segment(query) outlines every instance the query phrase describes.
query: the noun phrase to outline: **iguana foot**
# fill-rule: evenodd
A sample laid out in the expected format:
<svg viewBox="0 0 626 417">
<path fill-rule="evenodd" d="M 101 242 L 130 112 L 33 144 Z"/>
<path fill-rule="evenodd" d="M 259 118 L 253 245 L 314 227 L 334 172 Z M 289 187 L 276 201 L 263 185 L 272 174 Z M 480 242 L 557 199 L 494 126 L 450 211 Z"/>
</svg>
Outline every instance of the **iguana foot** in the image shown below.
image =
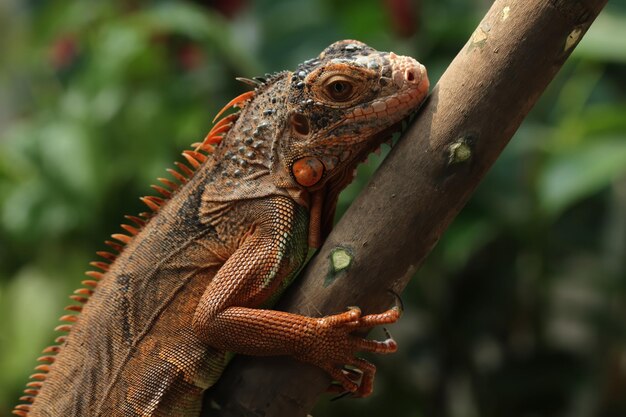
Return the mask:
<svg viewBox="0 0 626 417">
<path fill-rule="evenodd" d="M 314 320 L 315 325 L 309 329 L 309 336 L 306 344 L 296 358 L 313 364 L 323 369 L 347 391 L 355 397 L 366 397 L 372 393 L 374 377 L 376 370 L 374 365 L 363 359 L 353 356 L 358 352 L 369 352 L 383 354 L 392 353 L 397 350 L 397 343 L 390 337 L 383 341 L 365 339 L 352 333 L 356 331 L 370 328 L 377 325 L 395 323 L 400 316 L 400 309 L 395 307 L 380 314 L 362 316 L 360 309 L 352 307 L 346 312 Z"/>
</svg>

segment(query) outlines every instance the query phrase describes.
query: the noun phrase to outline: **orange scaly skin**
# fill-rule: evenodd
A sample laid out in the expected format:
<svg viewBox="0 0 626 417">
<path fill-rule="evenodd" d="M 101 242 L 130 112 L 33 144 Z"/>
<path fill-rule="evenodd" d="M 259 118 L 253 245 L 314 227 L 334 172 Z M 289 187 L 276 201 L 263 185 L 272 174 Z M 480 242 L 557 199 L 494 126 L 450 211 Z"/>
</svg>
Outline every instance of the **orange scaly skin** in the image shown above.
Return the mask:
<svg viewBox="0 0 626 417">
<path fill-rule="evenodd" d="M 70 297 L 75 301 L 58 330 L 69 332 L 46 350 L 19 406 L 12 412 L 20 416 L 92 416 L 199 416 L 202 393 L 218 379 L 232 352 L 253 355 L 290 355 L 323 368 L 348 391 L 359 397 L 372 393 L 375 366 L 354 356 L 357 351 L 388 353 L 396 350 L 395 342 L 364 340 L 351 332 L 398 320 L 398 309 L 363 317 L 357 309 L 322 318 L 313 318 L 268 309 L 286 287 L 304 261 L 309 245 L 317 248 L 330 229 L 338 194 L 351 180 L 354 167 L 389 136 L 393 126 L 417 108 L 429 91 L 425 69 L 413 59 L 377 51 L 357 41 L 341 41 L 330 46 L 317 58 L 301 64 L 294 72 L 280 72 L 267 80 L 243 80 L 257 87 L 228 103 L 243 110 L 219 120 L 204 141 L 183 154 L 188 165 L 177 163 L 178 170 L 168 170 L 176 181 L 160 178 L 162 185 L 152 187 L 163 196 L 142 198 L 154 213 L 127 217 L 136 226 L 122 225 L 127 234 L 114 234 L 108 243 L 117 253 L 97 252 L 105 261 L 91 264 L 105 272 L 89 271 L 84 287 Z M 353 381 L 347 364 L 364 372 L 359 385 Z"/>
</svg>

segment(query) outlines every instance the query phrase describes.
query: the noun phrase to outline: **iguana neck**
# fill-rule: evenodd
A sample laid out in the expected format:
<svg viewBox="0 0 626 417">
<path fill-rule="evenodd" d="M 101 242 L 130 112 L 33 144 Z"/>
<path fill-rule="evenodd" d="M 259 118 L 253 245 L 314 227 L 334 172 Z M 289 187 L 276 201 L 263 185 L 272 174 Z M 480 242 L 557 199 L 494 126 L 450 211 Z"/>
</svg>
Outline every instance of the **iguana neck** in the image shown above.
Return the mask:
<svg viewBox="0 0 626 417">
<path fill-rule="evenodd" d="M 254 100 L 245 106 L 234 125 L 216 148 L 214 158 L 216 162 L 211 168 L 210 176 L 212 183 L 209 188 L 214 188 L 216 192 L 206 193 L 211 202 L 225 202 L 266 197 L 272 195 L 289 196 L 302 206 L 308 207 L 310 199 L 307 192 L 294 181 L 280 154 L 279 140 L 286 126 L 287 100 L 286 92 L 292 72 L 282 72 L 273 76 L 271 80 L 256 88 Z"/>
<path fill-rule="evenodd" d="M 223 186 L 237 188 L 247 181 L 255 180 L 272 172 L 277 158 L 276 153 L 276 140 L 284 128 L 284 122 L 277 115 L 284 114 L 286 98 L 284 95 L 287 73 L 279 73 L 274 82 L 257 88 L 255 99 L 244 108 L 236 123 L 216 149 L 215 158 L 218 162 L 214 169 L 216 180 L 222 182 Z"/>
</svg>

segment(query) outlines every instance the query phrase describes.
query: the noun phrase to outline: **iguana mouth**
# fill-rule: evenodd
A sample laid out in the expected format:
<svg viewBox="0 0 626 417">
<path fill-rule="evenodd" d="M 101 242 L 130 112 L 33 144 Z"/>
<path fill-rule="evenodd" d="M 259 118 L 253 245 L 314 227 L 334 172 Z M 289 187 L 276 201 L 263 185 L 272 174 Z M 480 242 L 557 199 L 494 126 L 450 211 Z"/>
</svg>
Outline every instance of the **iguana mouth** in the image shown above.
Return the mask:
<svg viewBox="0 0 626 417">
<path fill-rule="evenodd" d="M 388 62 L 382 72 L 381 83 L 393 82 L 398 92 L 358 106 L 353 109 L 340 124 L 334 127 L 331 131 L 336 134 L 342 129 L 351 129 L 352 126 L 359 125 L 372 133 L 361 132 L 349 138 L 355 143 L 365 144 L 354 149 L 352 154 L 342 161 L 349 166 L 359 164 L 365 161 L 370 153 L 374 152 L 384 143 L 390 140 L 393 134 L 401 131 L 404 118 L 417 110 L 428 94 L 429 84 L 426 68 L 416 60 L 410 57 L 396 55 L 392 52 L 385 57 Z M 386 128 L 382 123 L 389 124 Z"/>
<path fill-rule="evenodd" d="M 354 145 L 367 143 L 367 148 L 372 149 L 369 144 L 379 138 L 381 134 L 389 136 L 387 127 L 400 121 L 416 110 L 428 94 L 429 84 L 426 68 L 413 58 L 390 53 L 383 56 L 384 65 L 381 70 L 379 81 L 381 88 L 386 89 L 387 93 L 373 100 L 359 104 L 345 113 L 342 120 L 326 128 L 327 138 L 340 138 L 341 142 L 350 143 L 352 146 L 351 153 L 362 153 Z M 341 162 L 354 158 L 340 158 Z"/>
<path fill-rule="evenodd" d="M 384 97 L 358 106 L 350 113 L 346 117 L 342 124 L 350 124 L 356 122 L 363 123 L 368 121 L 385 120 L 401 120 L 417 107 L 427 94 L 429 87 L 429 83 L 425 67 L 411 57 L 399 56 L 392 52 L 388 56 L 391 77 L 381 76 L 380 83 L 393 82 L 398 89 L 396 94 Z"/>
</svg>

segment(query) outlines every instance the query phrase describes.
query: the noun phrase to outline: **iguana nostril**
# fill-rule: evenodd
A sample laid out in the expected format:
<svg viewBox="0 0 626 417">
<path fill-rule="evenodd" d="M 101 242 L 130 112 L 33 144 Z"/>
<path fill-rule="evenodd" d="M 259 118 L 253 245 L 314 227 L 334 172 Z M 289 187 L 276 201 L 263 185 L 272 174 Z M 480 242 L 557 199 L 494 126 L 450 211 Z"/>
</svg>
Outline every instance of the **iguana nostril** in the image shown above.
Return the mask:
<svg viewBox="0 0 626 417">
<path fill-rule="evenodd" d="M 414 82 L 416 77 L 415 78 L 415 73 L 413 69 L 407 69 L 405 72 L 405 79 L 409 82 Z"/>
</svg>

